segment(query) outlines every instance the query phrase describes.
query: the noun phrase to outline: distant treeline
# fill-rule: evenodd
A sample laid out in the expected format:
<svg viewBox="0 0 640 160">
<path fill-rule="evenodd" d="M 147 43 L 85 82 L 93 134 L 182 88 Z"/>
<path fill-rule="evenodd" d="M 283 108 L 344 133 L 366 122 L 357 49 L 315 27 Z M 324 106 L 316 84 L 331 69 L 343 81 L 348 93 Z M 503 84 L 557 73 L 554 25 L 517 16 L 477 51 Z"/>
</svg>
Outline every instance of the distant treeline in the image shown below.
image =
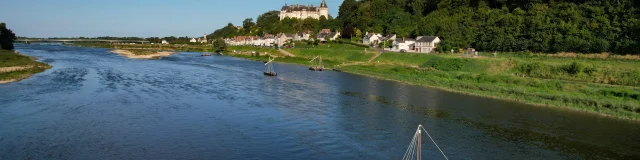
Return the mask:
<svg viewBox="0 0 640 160">
<path fill-rule="evenodd" d="M 623 54 L 640 54 L 640 35 L 639 4 L 638 0 L 369 0 L 363 1 L 345 0 L 340 7 L 338 20 L 342 26 L 352 25 L 365 31 L 383 33 L 395 33 L 400 36 L 437 35 L 443 39 L 440 50 L 448 50 L 452 48 L 466 48 L 471 47 L 484 51 L 527 51 L 556 53 L 561 52 L 569 52 L 590 53 L 611 52 Z"/>
<path fill-rule="evenodd" d="M 113 40 L 145 40 L 150 42 L 151 43 L 161 43 L 162 40 L 165 40 L 170 43 L 175 44 L 188 44 L 192 43 L 190 41 L 192 38 L 186 36 L 182 37 L 168 36 L 170 37 L 150 37 L 146 38 L 138 37 L 118 37 L 105 36 L 101 37 L 51 37 L 47 39 L 92 39 Z M 26 37 L 20 37 L 23 38 L 28 38 Z"/>
</svg>

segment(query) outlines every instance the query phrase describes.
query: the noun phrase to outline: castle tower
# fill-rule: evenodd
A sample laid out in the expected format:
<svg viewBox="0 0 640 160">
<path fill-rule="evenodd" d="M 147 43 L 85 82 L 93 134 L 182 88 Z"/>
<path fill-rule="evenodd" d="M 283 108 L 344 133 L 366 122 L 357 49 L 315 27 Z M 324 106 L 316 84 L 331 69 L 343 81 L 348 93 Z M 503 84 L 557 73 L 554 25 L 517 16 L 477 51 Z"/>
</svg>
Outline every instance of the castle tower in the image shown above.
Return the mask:
<svg viewBox="0 0 640 160">
<path fill-rule="evenodd" d="M 203 42 L 201 43 L 208 43 L 207 39 L 206 35 L 207 36 L 205 32 L 203 35 Z"/>
<path fill-rule="evenodd" d="M 329 17 L 328 12 L 328 8 L 326 4 L 325 0 L 322 0 L 319 10 L 319 14 L 321 14 L 318 16 L 326 16 L 324 17 L 328 19 Z"/>
</svg>

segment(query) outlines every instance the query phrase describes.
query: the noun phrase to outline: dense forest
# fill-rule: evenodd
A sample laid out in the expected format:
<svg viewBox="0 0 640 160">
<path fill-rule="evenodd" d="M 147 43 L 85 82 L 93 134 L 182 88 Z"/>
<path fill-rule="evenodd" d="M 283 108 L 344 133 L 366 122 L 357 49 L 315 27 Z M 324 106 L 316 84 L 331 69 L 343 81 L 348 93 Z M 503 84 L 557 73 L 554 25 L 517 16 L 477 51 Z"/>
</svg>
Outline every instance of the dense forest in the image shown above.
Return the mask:
<svg viewBox="0 0 640 160">
<path fill-rule="evenodd" d="M 250 19 L 245 20 L 242 29 L 238 29 L 232 23 L 208 36 L 215 37 L 232 37 L 238 35 L 261 35 L 265 33 L 289 33 L 305 30 L 316 31 L 321 28 L 329 28 L 343 31 L 343 38 L 350 38 L 354 36 L 362 37 L 361 32 L 374 32 L 409 37 L 413 37 L 421 35 L 437 35 L 443 40 L 438 50 L 446 50 L 471 47 L 483 51 L 526 51 L 556 53 L 563 52 L 595 53 L 610 52 L 621 54 L 640 54 L 640 15 L 638 7 L 640 2 L 632 0 L 359 0 L 345 0 L 339 9 L 339 17 L 316 20 L 312 19 L 286 19 L 279 22 L 278 11 L 271 11 L 259 16 L 255 23 Z"/>
</svg>

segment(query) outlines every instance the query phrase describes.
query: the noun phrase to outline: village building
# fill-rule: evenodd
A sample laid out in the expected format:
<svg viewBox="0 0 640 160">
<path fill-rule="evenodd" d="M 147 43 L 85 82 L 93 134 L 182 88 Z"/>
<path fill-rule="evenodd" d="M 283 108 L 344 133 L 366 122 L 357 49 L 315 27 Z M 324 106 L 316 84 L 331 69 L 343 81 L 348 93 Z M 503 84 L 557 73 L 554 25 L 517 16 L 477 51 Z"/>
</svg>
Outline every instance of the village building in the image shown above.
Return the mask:
<svg viewBox="0 0 640 160">
<path fill-rule="evenodd" d="M 162 40 L 161 43 L 162 44 L 169 44 L 166 40 Z"/>
<path fill-rule="evenodd" d="M 404 38 L 398 38 L 394 41 L 393 45 L 393 49 L 394 51 L 407 52 L 413 52 L 415 49 L 415 39 L 408 38 Z"/>
<path fill-rule="evenodd" d="M 193 38 L 189 41 L 192 43 L 197 43 L 197 40 L 194 38 Z"/>
<path fill-rule="evenodd" d="M 198 42 L 203 43 L 208 43 L 207 36 L 206 38 L 206 33 L 204 33 L 202 38 L 200 38 L 199 37 Z"/>
<path fill-rule="evenodd" d="M 282 8 L 280 12 L 280 20 L 282 20 L 288 17 L 290 18 L 305 19 L 307 18 L 320 19 L 321 15 L 328 19 L 329 18 L 328 13 L 329 13 L 328 8 L 324 0 L 322 0 L 322 1 L 319 7 L 318 7 L 311 5 L 298 5 L 300 4 L 293 5 L 289 5 L 285 4 Z"/>
<path fill-rule="evenodd" d="M 437 45 L 440 41 L 440 39 L 438 37 L 434 36 L 419 36 L 416 38 L 415 47 L 416 52 L 421 53 L 429 53 L 433 51 L 437 46 Z"/>
<path fill-rule="evenodd" d="M 316 39 L 320 40 L 321 42 L 325 42 L 327 40 L 333 41 L 339 38 L 341 34 L 339 33 L 341 32 L 331 32 L 331 30 L 329 29 L 323 29 L 316 35 Z"/>
<path fill-rule="evenodd" d="M 290 34 L 280 33 L 276 38 L 276 45 L 277 43 L 279 47 L 282 47 L 285 43 L 286 45 L 287 41 L 295 39 L 294 38 L 294 34 Z"/>
<path fill-rule="evenodd" d="M 396 40 L 396 36 L 397 38 L 396 34 L 390 34 L 392 35 L 388 35 L 382 39 L 383 41 Z"/>
<path fill-rule="evenodd" d="M 260 46 L 271 47 L 274 45 L 275 41 L 275 36 L 269 34 L 265 34 L 261 39 L 262 39 L 262 42 Z"/>
<path fill-rule="evenodd" d="M 304 32 L 297 32 L 295 36 L 294 37 L 294 41 L 296 41 L 309 40 L 311 35 L 311 31 L 306 31 Z"/>
<path fill-rule="evenodd" d="M 373 32 L 369 33 L 370 32 L 366 32 L 364 37 L 363 39 L 363 43 L 369 45 L 374 45 L 378 44 L 381 40 L 383 38 L 384 38 L 381 34 L 377 34 Z"/>
</svg>

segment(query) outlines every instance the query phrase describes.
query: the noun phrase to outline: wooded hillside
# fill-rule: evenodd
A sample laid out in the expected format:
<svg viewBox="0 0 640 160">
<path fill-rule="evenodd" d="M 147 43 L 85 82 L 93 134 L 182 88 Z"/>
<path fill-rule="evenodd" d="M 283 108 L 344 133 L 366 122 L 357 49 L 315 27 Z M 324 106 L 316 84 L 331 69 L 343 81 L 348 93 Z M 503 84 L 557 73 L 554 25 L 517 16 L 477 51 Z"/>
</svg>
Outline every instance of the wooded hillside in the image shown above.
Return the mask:
<svg viewBox="0 0 640 160">
<path fill-rule="evenodd" d="M 638 7 L 640 2 L 632 0 L 478 0 L 365 0 L 361 1 L 351 0 L 345 0 L 341 6 L 337 20 L 341 22 L 342 26 L 352 25 L 361 30 L 382 33 L 395 33 L 401 36 L 436 35 L 441 37 L 444 41 L 440 50 L 450 50 L 450 48 L 463 48 L 472 47 L 482 51 L 527 51 L 556 53 L 557 52 L 568 52 L 591 53 L 612 52 L 622 54 L 640 54 L 640 25 Z"/>
</svg>

